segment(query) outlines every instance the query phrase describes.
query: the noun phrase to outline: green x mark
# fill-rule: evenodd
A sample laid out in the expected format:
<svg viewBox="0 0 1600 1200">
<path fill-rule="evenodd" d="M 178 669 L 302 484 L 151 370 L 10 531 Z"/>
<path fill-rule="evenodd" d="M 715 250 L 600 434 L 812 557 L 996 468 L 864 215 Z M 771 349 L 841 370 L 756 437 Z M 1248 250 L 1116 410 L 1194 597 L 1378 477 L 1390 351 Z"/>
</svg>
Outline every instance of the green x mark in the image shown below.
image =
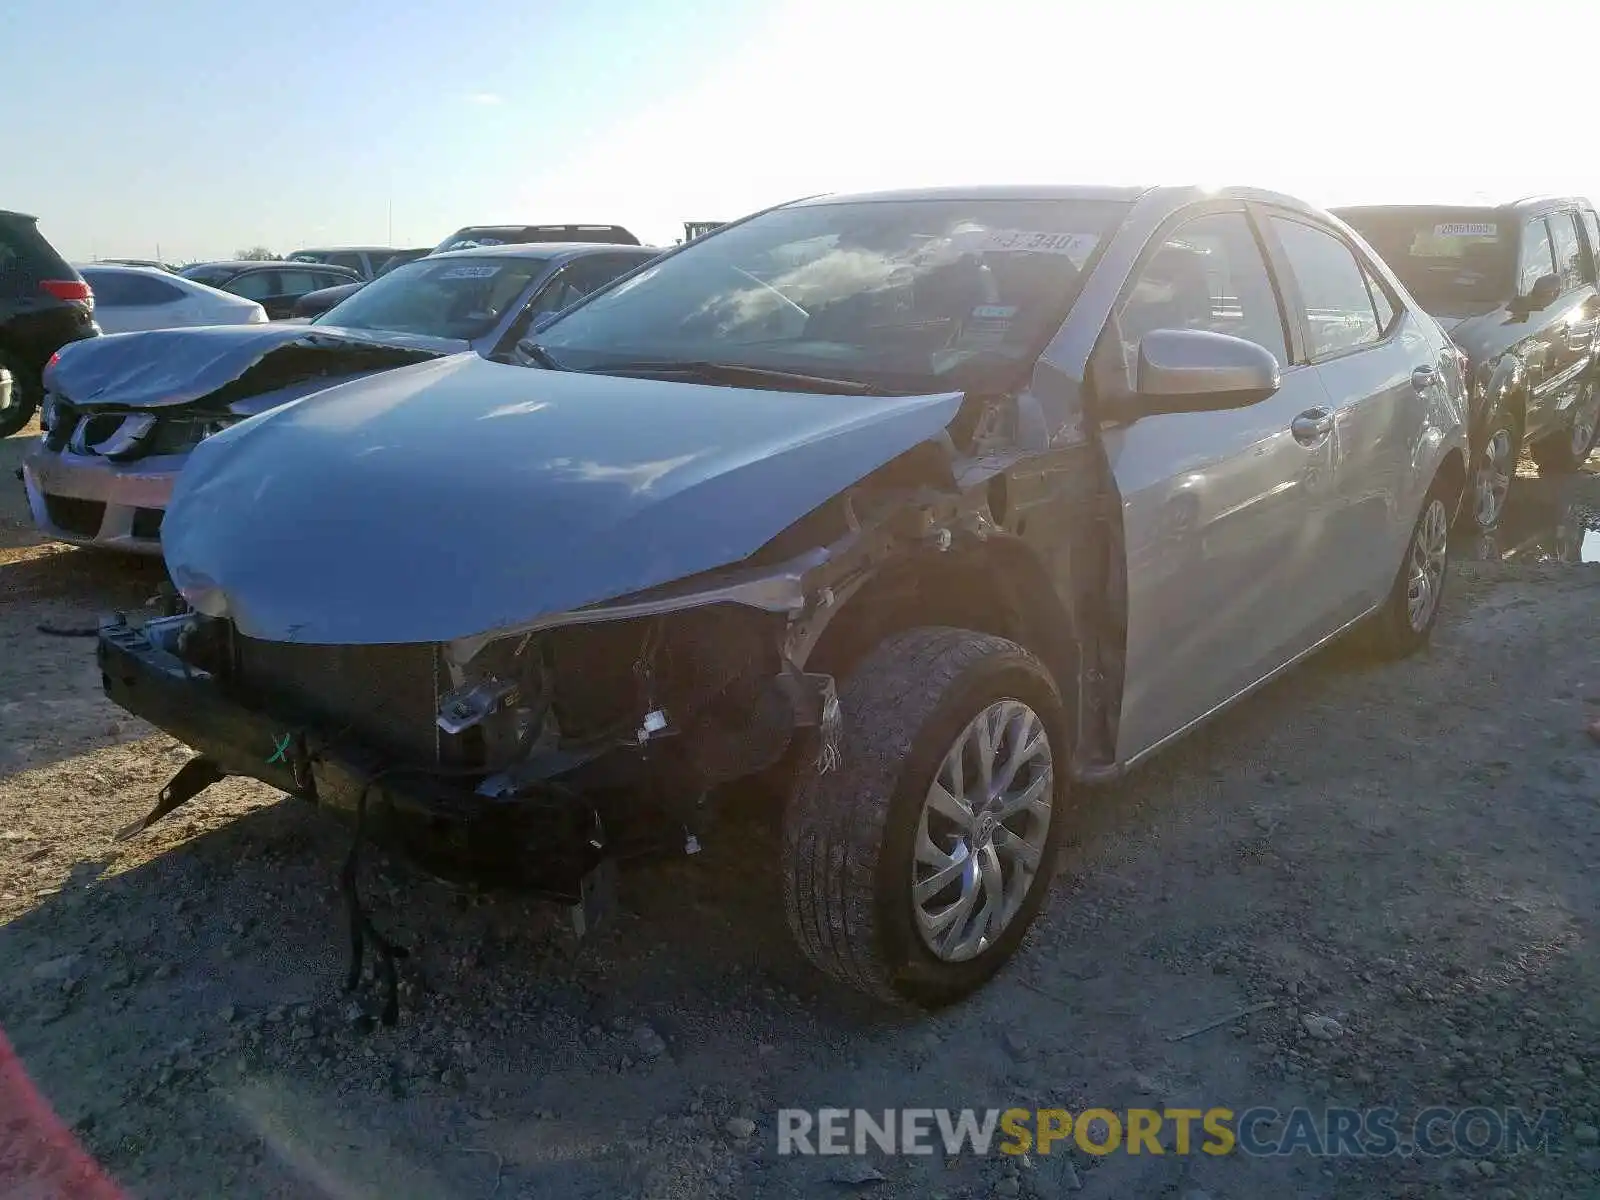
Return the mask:
<svg viewBox="0 0 1600 1200">
<path fill-rule="evenodd" d="M 268 765 L 280 762 L 286 762 L 286 751 L 291 740 L 291 735 L 286 733 L 276 745 L 275 752 L 266 761 Z"/>
</svg>

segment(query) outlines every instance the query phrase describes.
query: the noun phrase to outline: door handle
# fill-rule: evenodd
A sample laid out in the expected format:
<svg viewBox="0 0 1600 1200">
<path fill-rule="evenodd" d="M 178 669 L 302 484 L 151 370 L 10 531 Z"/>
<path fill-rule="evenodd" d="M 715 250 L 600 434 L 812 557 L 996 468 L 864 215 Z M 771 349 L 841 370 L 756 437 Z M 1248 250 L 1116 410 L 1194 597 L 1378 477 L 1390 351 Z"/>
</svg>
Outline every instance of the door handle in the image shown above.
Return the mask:
<svg viewBox="0 0 1600 1200">
<path fill-rule="evenodd" d="M 1424 392 L 1433 387 L 1438 381 L 1438 371 L 1431 365 L 1425 364 L 1417 367 L 1412 371 L 1411 379 L 1413 388 L 1419 392 Z"/>
<path fill-rule="evenodd" d="M 1312 408 L 1295 417 L 1291 424 L 1291 431 L 1296 439 L 1303 443 L 1313 442 L 1326 435 L 1334 428 L 1334 415 L 1324 408 Z"/>
</svg>

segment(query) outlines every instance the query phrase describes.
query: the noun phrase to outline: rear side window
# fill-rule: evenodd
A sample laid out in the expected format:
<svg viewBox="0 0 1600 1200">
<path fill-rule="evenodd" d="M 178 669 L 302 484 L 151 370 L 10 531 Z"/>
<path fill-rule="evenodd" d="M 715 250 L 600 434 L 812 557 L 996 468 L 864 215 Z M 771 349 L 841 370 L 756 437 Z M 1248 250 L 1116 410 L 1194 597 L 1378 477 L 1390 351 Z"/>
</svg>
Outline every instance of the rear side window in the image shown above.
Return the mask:
<svg viewBox="0 0 1600 1200">
<path fill-rule="evenodd" d="M 354 253 L 337 253 L 326 256 L 323 261 L 331 265 L 345 267 L 359 272 L 365 270 L 362 256 Z"/>
<path fill-rule="evenodd" d="M 1197 329 L 1223 333 L 1253 341 L 1272 352 L 1281 366 L 1287 365 L 1288 357 L 1279 305 L 1259 247 L 1244 213 L 1232 212 L 1199 217 L 1178 227 L 1141 268 L 1118 320 L 1130 365 L 1136 361 L 1138 339 L 1156 329 Z"/>
<path fill-rule="evenodd" d="M 182 299 L 184 294 L 181 290 L 163 281 L 128 272 L 89 270 L 81 272 L 95 293 L 97 307 L 117 307 L 156 306 L 175 302 Z"/>
<path fill-rule="evenodd" d="M 1545 221 L 1541 218 L 1529 221 L 1523 228 L 1519 256 L 1518 295 L 1529 295 L 1538 279 L 1557 272 Z"/>
<path fill-rule="evenodd" d="M 0 293 L 32 292 L 40 280 L 49 279 L 75 280 L 79 275 L 60 256 L 38 230 L 34 220 L 0 215 Z"/>
<path fill-rule="evenodd" d="M 1579 287 L 1585 282 L 1585 265 L 1574 213 L 1554 213 L 1548 219 L 1554 251 L 1556 271 L 1561 280 L 1561 289 L 1564 294 Z"/>
<path fill-rule="evenodd" d="M 1332 233 L 1297 220 L 1274 215 L 1270 220 L 1297 283 L 1310 338 L 1310 352 L 1313 359 L 1327 358 L 1375 344 L 1382 338 L 1382 328 L 1365 272 L 1349 244 Z"/>
</svg>

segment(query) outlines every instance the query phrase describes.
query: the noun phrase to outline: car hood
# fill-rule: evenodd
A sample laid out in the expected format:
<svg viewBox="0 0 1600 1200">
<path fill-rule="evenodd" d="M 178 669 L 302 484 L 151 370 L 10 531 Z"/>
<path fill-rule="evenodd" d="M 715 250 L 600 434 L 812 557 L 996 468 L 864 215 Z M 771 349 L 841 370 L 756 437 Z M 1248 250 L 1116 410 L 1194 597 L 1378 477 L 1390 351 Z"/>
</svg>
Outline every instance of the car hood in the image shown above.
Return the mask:
<svg viewBox="0 0 1600 1200">
<path fill-rule="evenodd" d="M 207 397 L 234 382 L 275 353 L 295 346 L 318 373 L 347 374 L 364 369 L 384 369 L 470 349 L 466 342 L 327 326 L 267 324 L 179 328 L 112 334 L 65 346 L 43 376 L 46 389 L 82 409 L 109 404 L 118 407 L 169 407 L 189 404 Z"/>
<path fill-rule="evenodd" d="M 388 372 L 328 389 L 235 426 L 201 443 L 180 476 L 163 524 L 164 553 L 172 579 L 198 611 L 231 619 L 246 637 L 328 644 L 446 641 L 483 634 L 642 590 L 741 561 L 815 507 L 917 444 L 939 435 L 960 407 L 959 392 L 906 398 L 789 393 L 533 369 L 462 355 Z"/>
</svg>

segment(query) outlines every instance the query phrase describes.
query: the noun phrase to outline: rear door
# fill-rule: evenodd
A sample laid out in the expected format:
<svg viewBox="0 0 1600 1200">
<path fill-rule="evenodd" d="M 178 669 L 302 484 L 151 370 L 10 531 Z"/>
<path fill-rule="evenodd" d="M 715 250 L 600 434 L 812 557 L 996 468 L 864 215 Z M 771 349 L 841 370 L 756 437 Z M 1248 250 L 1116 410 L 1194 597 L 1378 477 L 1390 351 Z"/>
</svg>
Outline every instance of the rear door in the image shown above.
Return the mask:
<svg viewBox="0 0 1600 1200">
<path fill-rule="evenodd" d="M 1327 598 L 1315 635 L 1324 637 L 1364 613 L 1387 594 L 1415 517 L 1410 507 L 1418 500 L 1413 465 L 1427 427 L 1428 402 L 1444 399 L 1446 364 L 1441 361 L 1442 341 L 1407 310 L 1360 250 L 1333 227 L 1305 213 L 1270 210 L 1265 222 L 1290 295 L 1291 316 L 1303 323 L 1308 356 L 1317 369 L 1337 428 L 1334 494 L 1329 508 L 1327 556 L 1319 563 L 1309 563 L 1300 585 Z"/>
<path fill-rule="evenodd" d="M 1128 760 L 1205 715 L 1306 647 L 1327 623 L 1325 594 L 1305 585 L 1323 568 L 1331 520 L 1336 429 L 1318 373 L 1307 361 L 1297 332 L 1289 328 L 1256 231 L 1242 203 L 1227 201 L 1184 211 L 1151 240 L 1096 355 L 1121 356 L 1117 371 L 1136 360 L 1138 339 L 1157 327 L 1210 329 L 1255 341 L 1276 355 L 1283 373 L 1278 393 L 1250 407 L 1220 412 L 1162 414 L 1101 432 L 1122 501 L 1127 577 L 1126 683 L 1119 722 L 1117 757 Z"/>
<path fill-rule="evenodd" d="M 86 268 L 82 275 L 95 291 L 97 319 L 105 333 L 150 330 L 192 324 L 204 318 L 204 314 L 181 289 L 164 281 L 135 272 Z"/>
</svg>

